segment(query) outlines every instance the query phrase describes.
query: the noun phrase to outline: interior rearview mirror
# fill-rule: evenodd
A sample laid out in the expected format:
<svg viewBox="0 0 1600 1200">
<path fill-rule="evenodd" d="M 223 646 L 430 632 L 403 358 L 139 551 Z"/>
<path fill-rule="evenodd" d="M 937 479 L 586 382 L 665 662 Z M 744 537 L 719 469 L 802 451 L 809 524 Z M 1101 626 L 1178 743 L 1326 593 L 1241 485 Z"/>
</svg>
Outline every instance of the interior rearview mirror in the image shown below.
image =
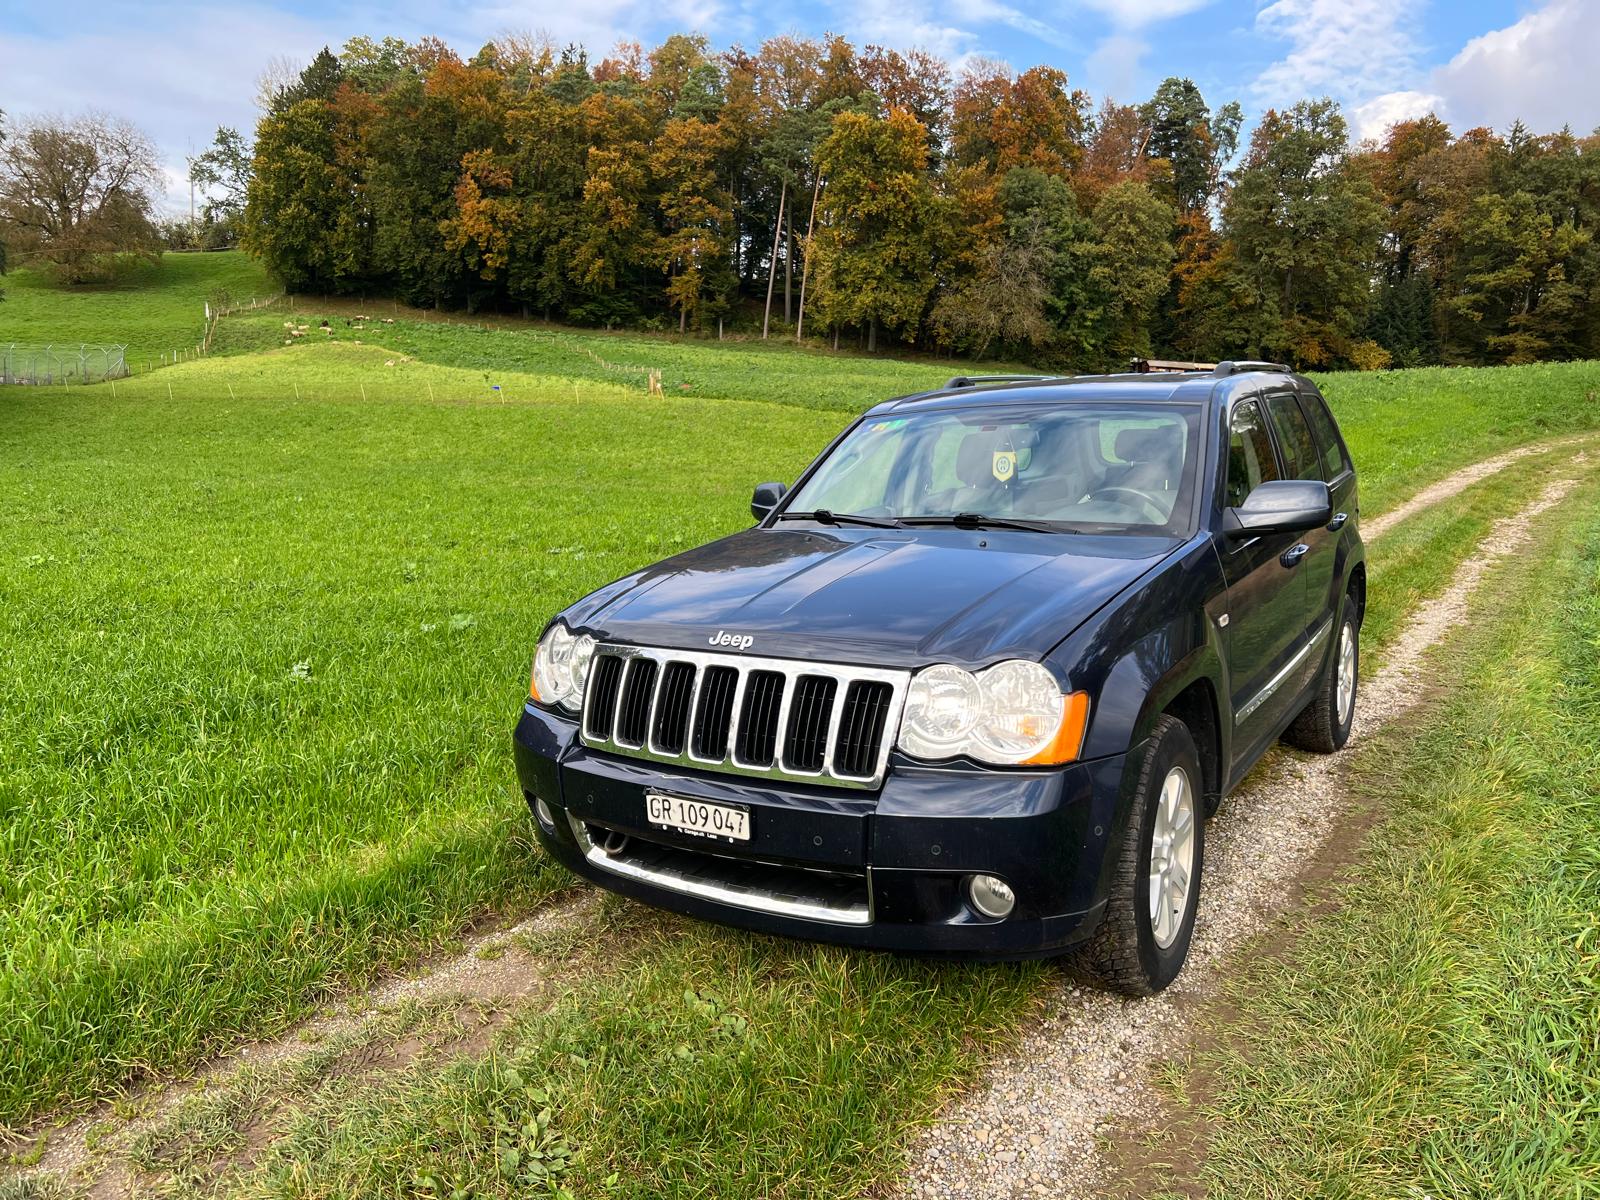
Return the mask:
<svg viewBox="0 0 1600 1200">
<path fill-rule="evenodd" d="M 787 484 L 780 482 L 765 482 L 757 485 L 754 490 L 750 507 L 752 515 L 757 521 L 765 520 L 787 492 Z"/>
<path fill-rule="evenodd" d="M 1328 524 L 1332 518 L 1331 496 L 1327 483 L 1315 480 L 1275 480 L 1262 483 L 1249 493 L 1242 505 L 1228 508 L 1224 513 L 1223 530 L 1230 538 L 1247 538 L 1275 532 L 1299 532 Z"/>
</svg>

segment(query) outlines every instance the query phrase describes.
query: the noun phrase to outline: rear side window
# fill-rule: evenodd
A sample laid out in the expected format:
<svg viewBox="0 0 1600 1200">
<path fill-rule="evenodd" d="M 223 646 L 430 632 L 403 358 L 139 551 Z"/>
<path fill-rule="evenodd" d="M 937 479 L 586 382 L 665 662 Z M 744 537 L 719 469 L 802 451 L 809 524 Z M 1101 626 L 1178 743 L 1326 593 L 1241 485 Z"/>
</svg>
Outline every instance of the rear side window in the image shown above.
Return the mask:
<svg viewBox="0 0 1600 1200">
<path fill-rule="evenodd" d="M 1251 401 L 1240 405 L 1234 411 L 1230 431 L 1227 483 L 1227 506 L 1238 507 L 1258 484 L 1280 478 L 1270 439 L 1258 403 Z"/>
<path fill-rule="evenodd" d="M 1267 396 L 1268 412 L 1284 454 L 1290 477 L 1298 479 L 1324 479 L 1323 471 L 1316 443 L 1295 395 L 1280 393 Z"/>
<path fill-rule="evenodd" d="M 1302 394 L 1301 402 L 1313 428 L 1320 447 L 1324 479 L 1332 481 L 1348 466 L 1337 429 L 1324 400 L 1316 394 Z"/>
</svg>

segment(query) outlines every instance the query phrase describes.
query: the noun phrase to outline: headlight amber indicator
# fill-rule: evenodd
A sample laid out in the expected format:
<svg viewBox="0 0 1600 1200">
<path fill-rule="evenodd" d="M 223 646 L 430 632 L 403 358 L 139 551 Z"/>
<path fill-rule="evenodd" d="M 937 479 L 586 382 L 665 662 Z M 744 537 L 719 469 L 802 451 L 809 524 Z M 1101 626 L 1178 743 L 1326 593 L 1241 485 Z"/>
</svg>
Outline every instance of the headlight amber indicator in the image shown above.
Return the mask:
<svg viewBox="0 0 1600 1200">
<path fill-rule="evenodd" d="M 1048 765 L 1069 763 L 1076 760 L 1081 751 L 1088 721 L 1089 701 L 1088 693 L 1078 692 L 1065 695 L 1062 699 L 1062 719 L 1055 735 L 1047 746 L 1037 754 L 1025 760 L 1023 765 Z"/>
</svg>

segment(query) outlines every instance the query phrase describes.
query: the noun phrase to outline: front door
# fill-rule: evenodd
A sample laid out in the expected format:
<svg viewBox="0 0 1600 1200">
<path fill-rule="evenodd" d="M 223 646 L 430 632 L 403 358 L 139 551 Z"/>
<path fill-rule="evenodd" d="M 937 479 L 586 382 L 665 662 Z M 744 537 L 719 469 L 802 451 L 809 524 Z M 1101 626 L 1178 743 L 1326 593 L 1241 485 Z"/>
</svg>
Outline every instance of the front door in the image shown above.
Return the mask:
<svg viewBox="0 0 1600 1200">
<path fill-rule="evenodd" d="M 1228 589 L 1227 620 L 1222 639 L 1228 662 L 1231 708 L 1234 715 L 1233 760 L 1253 758 L 1264 743 L 1276 735 L 1286 710 L 1301 690 L 1301 675 L 1307 658 L 1306 585 L 1295 550 L 1302 542 L 1296 533 L 1275 533 L 1252 538 L 1224 540 L 1219 547 Z M 1284 476 L 1260 401 L 1250 400 L 1236 406 L 1231 417 L 1225 503 L 1238 507 L 1258 484 Z"/>
</svg>

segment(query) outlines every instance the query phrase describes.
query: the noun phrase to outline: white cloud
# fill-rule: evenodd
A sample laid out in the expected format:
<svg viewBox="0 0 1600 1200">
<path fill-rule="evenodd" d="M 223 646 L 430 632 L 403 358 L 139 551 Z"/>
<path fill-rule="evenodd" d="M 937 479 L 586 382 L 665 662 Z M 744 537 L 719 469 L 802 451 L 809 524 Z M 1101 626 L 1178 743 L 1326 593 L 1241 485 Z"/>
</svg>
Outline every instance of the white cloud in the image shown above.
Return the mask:
<svg viewBox="0 0 1600 1200">
<path fill-rule="evenodd" d="M 158 199 L 169 211 L 188 211 L 185 156 L 205 150 L 220 123 L 250 130 L 254 125 L 253 81 L 272 55 L 285 54 L 305 61 L 324 43 L 326 32 L 297 17 L 256 9 L 167 9 L 172 19 L 158 27 L 99 22 L 100 33 L 81 21 L 67 36 L 12 35 L 8 38 L 6 71 L 0 78 L 0 107 L 15 117 L 99 109 L 132 122 L 157 141 L 168 183 L 167 195 Z"/>
<path fill-rule="evenodd" d="M 1151 26 L 1184 16 L 1210 6 L 1215 0 L 1078 0 L 1081 6 L 1099 14 L 1110 23 L 1110 32 L 1096 45 L 1087 62 L 1088 76 L 1096 91 L 1104 95 L 1126 99 L 1136 89 L 1143 59 L 1150 47 L 1146 34 Z"/>
<path fill-rule="evenodd" d="M 1289 53 L 1259 74 L 1251 89 L 1264 104 L 1283 106 L 1307 97 L 1327 95 L 1357 106 L 1384 92 L 1398 92 L 1415 77 L 1418 48 L 1413 31 L 1415 0 L 1275 0 L 1258 11 L 1255 30 L 1269 39 L 1289 42 Z"/>
<path fill-rule="evenodd" d="M 1536 132 L 1549 132 L 1569 123 L 1578 134 L 1590 133 L 1600 122 L 1600 69 L 1595 61 L 1600 48 L 1600 4 L 1592 0 L 1554 0 L 1511 25 L 1471 40 L 1449 63 L 1434 72 L 1429 86 L 1443 98 L 1445 115 L 1458 131 L 1483 124 L 1502 129 L 1519 118 Z"/>
<path fill-rule="evenodd" d="M 1143 37 L 1131 32 L 1118 32 L 1103 38 L 1096 46 L 1088 61 L 1088 72 L 1102 95 L 1127 102 L 1132 95 L 1137 83 L 1139 67 L 1150 45 Z"/>
<path fill-rule="evenodd" d="M 1142 28 L 1151 24 L 1185 15 L 1210 5 L 1214 0 L 1082 0 L 1085 6 L 1104 15 L 1119 29 L 1126 30 Z"/>
<path fill-rule="evenodd" d="M 1351 113 L 1352 134 L 1355 140 L 1382 139 L 1389 127 L 1398 122 L 1423 116 L 1429 113 L 1438 113 L 1444 105 L 1443 97 L 1435 93 L 1412 90 L 1385 93 L 1354 107 Z"/>
<path fill-rule="evenodd" d="M 1010 5 L 991 0 L 950 0 L 949 9 L 952 17 L 965 23 L 978 26 L 1001 25 L 1011 28 L 1058 48 L 1076 49 L 1077 43 L 1067 32 L 1057 26 L 1031 16 Z"/>
<path fill-rule="evenodd" d="M 1535 132 L 1552 132 L 1568 124 L 1581 135 L 1600 125 L 1600 73 L 1594 65 L 1594 50 L 1600 43 L 1600 5 L 1590 0 L 1554 0 L 1509 26 L 1472 39 L 1447 63 L 1427 74 L 1423 88 L 1388 91 L 1356 105 L 1351 116 L 1358 137 L 1381 137 L 1390 124 L 1432 112 L 1448 122 L 1458 132 L 1480 125 L 1503 130 L 1519 118 Z"/>
<path fill-rule="evenodd" d="M 978 35 L 971 30 L 943 22 L 941 13 L 919 0 L 858 0 L 847 5 L 835 5 L 842 22 L 839 32 L 861 43 L 872 43 L 898 49 L 919 48 L 947 58 L 957 58 L 975 51 L 978 41 Z"/>
</svg>

